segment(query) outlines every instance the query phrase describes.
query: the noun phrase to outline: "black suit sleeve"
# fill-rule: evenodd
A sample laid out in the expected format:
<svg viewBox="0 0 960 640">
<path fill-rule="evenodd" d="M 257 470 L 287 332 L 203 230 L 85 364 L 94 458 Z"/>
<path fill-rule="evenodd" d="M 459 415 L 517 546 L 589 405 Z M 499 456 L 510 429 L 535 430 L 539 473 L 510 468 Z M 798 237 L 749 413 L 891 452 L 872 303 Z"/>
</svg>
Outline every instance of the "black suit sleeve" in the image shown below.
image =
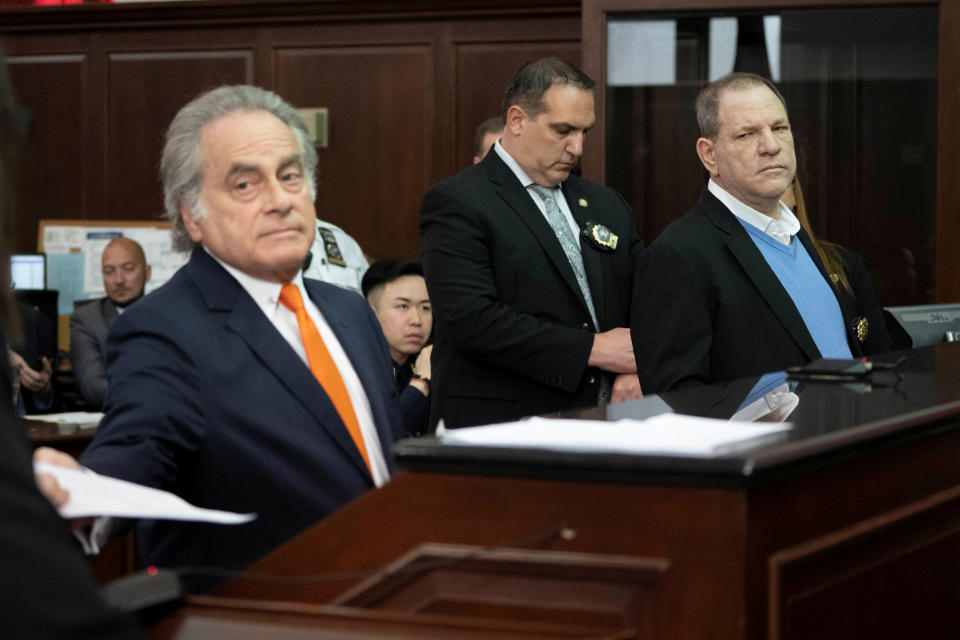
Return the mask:
<svg viewBox="0 0 960 640">
<path fill-rule="evenodd" d="M 845 249 L 839 248 L 844 264 L 844 268 L 852 290 L 857 314 L 866 318 L 868 322 L 869 331 L 866 339 L 861 346 L 864 354 L 871 355 L 888 351 L 892 348 L 892 340 L 887 330 L 881 305 L 875 291 L 872 279 L 861 255 Z"/>
<path fill-rule="evenodd" d="M 682 250 L 665 243 L 654 243 L 642 254 L 634 291 L 631 319 L 631 335 L 637 361 L 638 376 L 645 393 L 658 393 L 672 389 L 710 383 L 712 379 L 711 352 L 713 341 L 712 315 L 707 294 L 703 289 L 704 279 L 699 276 L 691 260 Z"/>
<path fill-rule="evenodd" d="M 516 310 L 502 301 L 498 288 L 508 289 L 516 283 L 496 281 L 494 261 L 500 258 L 491 247 L 494 231 L 484 227 L 491 221 L 481 221 L 466 197 L 437 186 L 424 196 L 421 212 L 421 239 L 424 265 L 438 330 L 453 347 L 472 359 L 509 370 L 570 392 L 578 389 L 593 343 L 593 333 L 557 324 Z M 548 299 L 551 293 L 544 291 L 541 296 Z"/>
<path fill-rule="evenodd" d="M 206 410 L 201 397 L 206 382 L 198 375 L 194 354 L 184 347 L 184 342 L 136 322 L 121 322 L 129 317 L 125 315 L 115 323 L 108 345 L 107 361 L 110 373 L 106 406 L 107 416 L 100 424 L 93 442 L 81 458 L 81 463 L 101 474 L 169 491 L 177 480 L 181 457 L 197 452 L 206 428 Z"/>
</svg>

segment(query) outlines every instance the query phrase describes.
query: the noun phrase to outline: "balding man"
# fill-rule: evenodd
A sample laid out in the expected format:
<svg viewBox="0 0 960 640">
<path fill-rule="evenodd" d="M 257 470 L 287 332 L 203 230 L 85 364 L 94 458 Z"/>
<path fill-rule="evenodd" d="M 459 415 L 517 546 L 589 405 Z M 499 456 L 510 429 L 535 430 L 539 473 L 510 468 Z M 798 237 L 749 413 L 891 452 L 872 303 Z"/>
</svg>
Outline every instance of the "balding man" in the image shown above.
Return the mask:
<svg viewBox="0 0 960 640">
<path fill-rule="evenodd" d="M 101 260 L 104 288 L 107 295 L 77 309 L 70 319 L 71 337 L 70 341 L 71 363 L 77 385 L 86 404 L 91 408 L 101 409 L 107 393 L 107 383 L 105 363 L 107 335 L 112 324 L 126 308 L 143 296 L 146 282 L 150 279 L 151 268 L 147 263 L 143 249 L 136 241 L 125 237 L 117 237 L 110 241 L 103 251 Z"/>
</svg>

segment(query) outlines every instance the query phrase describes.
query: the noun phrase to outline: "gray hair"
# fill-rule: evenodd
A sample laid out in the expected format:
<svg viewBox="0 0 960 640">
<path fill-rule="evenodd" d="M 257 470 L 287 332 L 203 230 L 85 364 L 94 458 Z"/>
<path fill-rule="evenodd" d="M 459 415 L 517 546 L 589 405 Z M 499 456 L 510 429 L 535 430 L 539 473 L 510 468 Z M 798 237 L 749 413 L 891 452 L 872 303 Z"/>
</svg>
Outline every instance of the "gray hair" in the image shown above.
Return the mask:
<svg viewBox="0 0 960 640">
<path fill-rule="evenodd" d="M 588 91 L 593 89 L 596 83 L 580 69 L 569 63 L 554 57 L 547 57 L 525 64 L 515 72 L 506 90 L 501 107 L 501 115 L 506 122 L 509 107 L 516 105 L 522 108 L 530 118 L 534 119 L 544 111 L 543 96 L 553 85 L 571 86 L 577 89 Z"/>
<path fill-rule="evenodd" d="M 274 92 L 250 85 L 220 86 L 199 96 L 179 110 L 167 130 L 160 170 L 163 185 L 166 218 L 173 224 L 172 238 L 174 250 L 188 250 L 194 244 L 182 220 L 181 207 L 186 207 L 199 220 L 207 213 L 200 198 L 203 179 L 203 159 L 200 146 L 202 130 L 210 122 L 236 111 L 263 111 L 274 115 L 287 125 L 294 134 L 303 157 L 303 164 L 311 195 L 316 196 L 316 170 L 318 158 L 304 122 L 295 109 Z"/>
<path fill-rule="evenodd" d="M 712 82 L 700 91 L 696 99 L 695 106 L 697 120 L 700 131 L 700 137 L 712 140 L 716 140 L 719 129 L 718 113 L 720 96 L 724 91 L 735 91 L 763 86 L 769 89 L 778 99 L 787 112 L 786 101 L 771 80 L 762 76 L 751 73 L 738 72 L 729 74 Z"/>
</svg>

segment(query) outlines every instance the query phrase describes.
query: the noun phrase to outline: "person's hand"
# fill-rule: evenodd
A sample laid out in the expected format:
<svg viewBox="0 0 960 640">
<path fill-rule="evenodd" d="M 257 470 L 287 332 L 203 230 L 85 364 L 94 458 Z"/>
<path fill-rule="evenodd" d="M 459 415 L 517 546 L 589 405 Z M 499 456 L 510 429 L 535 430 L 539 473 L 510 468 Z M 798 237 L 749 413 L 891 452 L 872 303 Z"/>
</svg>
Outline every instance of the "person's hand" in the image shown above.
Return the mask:
<svg viewBox="0 0 960 640">
<path fill-rule="evenodd" d="M 22 386 L 34 392 L 42 392 L 51 390 L 52 368 L 50 359 L 45 356 L 41 359 L 42 365 L 41 370 L 37 371 L 31 367 L 16 352 L 11 352 L 11 362 L 18 370 L 20 379 Z"/>
<path fill-rule="evenodd" d="M 429 380 L 431 379 L 431 357 L 433 345 L 428 345 L 421 350 L 412 366 L 413 374 Z M 429 384 L 424 380 L 413 378 L 409 384 L 426 396 L 429 396 Z"/>
<path fill-rule="evenodd" d="M 69 492 L 61 487 L 53 475 L 40 473 L 35 476 L 35 482 L 40 490 L 55 507 L 60 508 L 69 501 Z M 34 463 L 44 463 L 76 469 L 81 468 L 74 458 L 67 454 L 49 447 L 40 447 L 34 452 L 33 459 Z"/>
<path fill-rule="evenodd" d="M 611 403 L 620 402 L 642 398 L 643 394 L 637 373 L 622 373 L 617 375 L 612 386 L 611 399 Z"/>
<path fill-rule="evenodd" d="M 629 329 L 624 327 L 620 327 L 601 333 L 595 334 L 592 348 L 588 360 L 588 365 L 596 367 L 606 371 L 617 373 L 633 373 L 637 372 L 635 356 Z"/>
<path fill-rule="evenodd" d="M 412 369 L 414 374 L 427 379 L 431 379 L 431 358 L 433 345 L 428 345 L 421 350 L 412 366 Z"/>
</svg>

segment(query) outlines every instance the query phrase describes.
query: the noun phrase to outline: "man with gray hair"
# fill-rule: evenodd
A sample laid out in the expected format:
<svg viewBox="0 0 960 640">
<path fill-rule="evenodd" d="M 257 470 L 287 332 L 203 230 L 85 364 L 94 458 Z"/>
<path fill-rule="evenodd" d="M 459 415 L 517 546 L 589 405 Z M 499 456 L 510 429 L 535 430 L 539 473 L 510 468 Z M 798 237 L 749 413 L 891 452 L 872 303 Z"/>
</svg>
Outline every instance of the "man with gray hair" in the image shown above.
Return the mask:
<svg viewBox="0 0 960 640">
<path fill-rule="evenodd" d="M 243 567 L 363 492 L 386 482 L 390 475 L 389 446 L 401 427 L 388 349 L 378 322 L 363 298 L 336 286 L 302 278 L 301 267 L 313 240 L 316 153 L 296 112 L 276 94 L 252 86 L 227 86 L 203 94 L 179 111 L 168 130 L 161 166 L 167 212 L 178 247 L 193 246 L 190 260 L 168 283 L 133 306 L 116 321 L 108 340 L 109 380 L 106 415 L 81 463 L 99 473 L 169 490 L 202 507 L 259 514 L 254 522 L 236 527 L 165 521 L 141 521 L 140 538 L 144 562 L 161 566 L 200 566 Z M 58 458 L 47 450 L 37 458 Z"/>
<path fill-rule="evenodd" d="M 421 243 L 425 273 L 436 320 L 432 367 L 438 381 L 432 393 L 431 422 L 441 419 L 451 428 L 492 422 L 640 396 L 628 328 L 634 266 L 642 248 L 629 207 L 619 193 L 571 175 L 582 153 L 585 133 L 595 124 L 593 81 L 575 66 L 554 58 L 545 58 L 522 66 L 513 76 L 501 106 L 505 123 L 500 139 L 481 162 L 434 186 L 424 197 L 421 209 Z"/>
<path fill-rule="evenodd" d="M 632 333 L 639 375 L 645 391 L 656 392 L 773 372 L 821 358 L 848 358 L 861 356 L 859 340 L 865 337 L 852 297 L 832 285 L 812 241 L 788 207 L 779 200 L 795 178 L 796 162 L 792 132 L 783 96 L 769 80 L 755 74 L 735 73 L 715 81 L 700 92 L 695 105 L 701 135 L 695 149 L 710 178 L 696 205 L 664 231 L 644 254 L 633 300 Z"/>
</svg>

